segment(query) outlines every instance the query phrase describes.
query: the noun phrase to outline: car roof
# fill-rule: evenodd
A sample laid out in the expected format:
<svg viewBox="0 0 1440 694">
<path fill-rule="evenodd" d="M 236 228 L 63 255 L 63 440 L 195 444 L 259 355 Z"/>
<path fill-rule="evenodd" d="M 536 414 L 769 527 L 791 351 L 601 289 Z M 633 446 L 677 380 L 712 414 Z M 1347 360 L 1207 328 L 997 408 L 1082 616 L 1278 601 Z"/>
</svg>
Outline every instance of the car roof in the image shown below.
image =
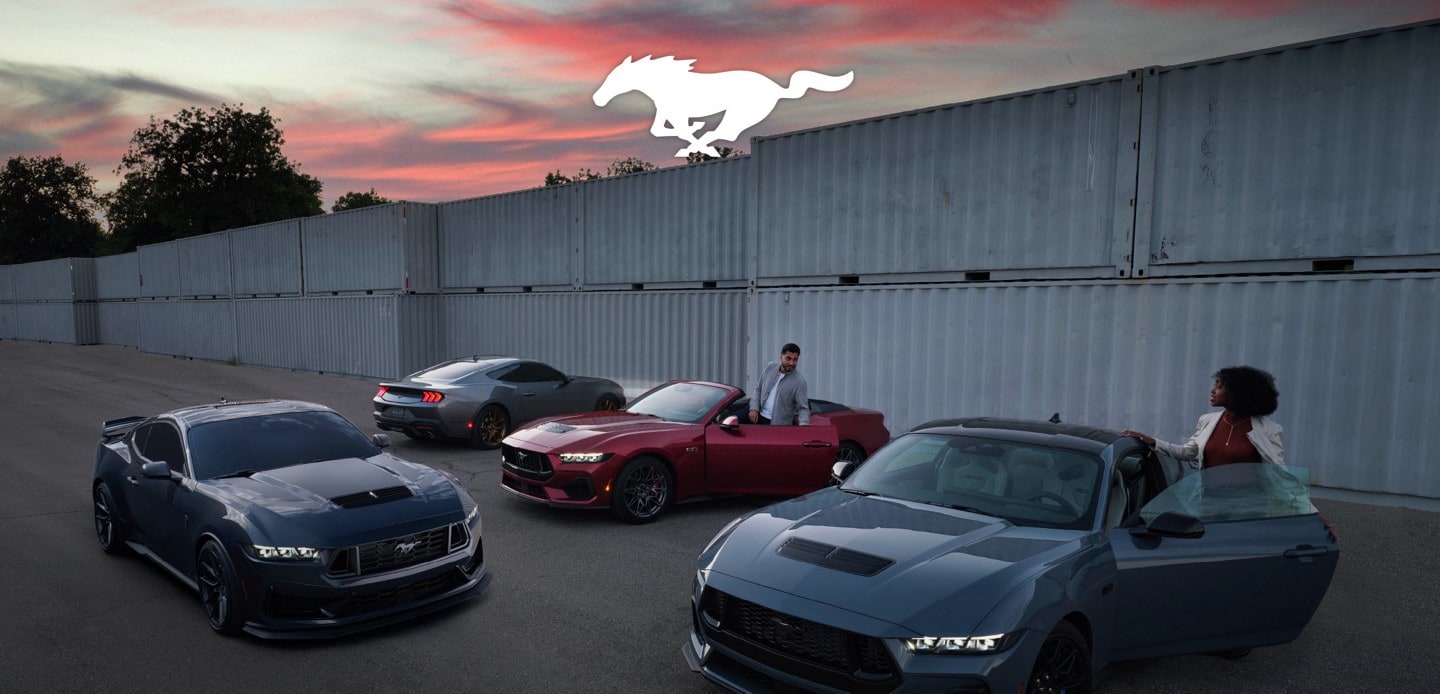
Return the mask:
<svg viewBox="0 0 1440 694">
<path fill-rule="evenodd" d="M 229 402 L 223 400 L 218 403 L 182 408 L 166 413 L 187 427 L 211 422 L 274 414 L 315 411 L 334 412 L 331 408 L 319 404 L 293 400 L 262 400 Z"/>
<path fill-rule="evenodd" d="M 910 433 L 916 432 L 979 436 L 1045 445 L 1057 446 L 1098 453 L 1124 437 L 1117 431 L 1085 425 L 987 417 L 970 417 L 934 420 L 911 428 Z"/>
</svg>

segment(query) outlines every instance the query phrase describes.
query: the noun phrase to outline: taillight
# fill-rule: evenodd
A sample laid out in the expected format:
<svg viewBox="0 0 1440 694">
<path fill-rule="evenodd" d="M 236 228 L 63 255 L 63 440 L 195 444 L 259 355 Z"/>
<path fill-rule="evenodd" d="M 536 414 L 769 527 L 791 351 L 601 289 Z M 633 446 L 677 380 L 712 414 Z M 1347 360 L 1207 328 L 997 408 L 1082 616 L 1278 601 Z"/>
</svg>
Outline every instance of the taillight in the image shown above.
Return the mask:
<svg viewBox="0 0 1440 694">
<path fill-rule="evenodd" d="M 423 391 L 422 396 L 422 402 L 427 403 L 439 403 L 444 397 L 442 393 L 431 391 Z"/>
<path fill-rule="evenodd" d="M 388 392 L 388 388 L 385 386 L 380 386 L 377 393 L 375 397 L 378 398 L 384 396 Z"/>
</svg>

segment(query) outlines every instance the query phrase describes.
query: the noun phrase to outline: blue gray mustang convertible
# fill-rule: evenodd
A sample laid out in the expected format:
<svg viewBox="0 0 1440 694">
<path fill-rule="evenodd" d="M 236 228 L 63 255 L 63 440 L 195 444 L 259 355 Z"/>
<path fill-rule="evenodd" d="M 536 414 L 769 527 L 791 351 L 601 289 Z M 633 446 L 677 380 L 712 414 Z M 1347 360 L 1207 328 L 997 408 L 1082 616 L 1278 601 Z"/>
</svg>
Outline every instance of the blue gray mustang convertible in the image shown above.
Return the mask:
<svg viewBox="0 0 1440 694">
<path fill-rule="evenodd" d="M 1117 432 L 1077 426 L 987 419 L 932 421 L 895 440 L 851 473 L 852 463 L 836 463 L 842 484 L 753 512 L 726 525 L 699 556 L 693 591 L 693 632 L 682 650 L 693 669 L 735 691 L 764 691 L 787 685 L 816 691 L 1089 692 L 1106 664 L 1127 659 L 1207 651 L 1239 658 L 1253 648 L 1295 640 L 1321 602 L 1339 560 L 1338 540 L 1310 502 L 1305 469 L 1271 464 L 1230 465 L 1193 473 L 1173 459 Z"/>
<path fill-rule="evenodd" d="M 198 592 L 206 617 L 214 631 L 284 638 L 334 636 L 393 622 L 456 604 L 482 592 L 491 578 L 484 567 L 479 511 L 468 491 L 451 475 L 384 453 L 385 434 L 368 438 L 331 408 L 292 400 L 193 406 L 149 418 L 131 417 L 103 423 L 92 483 L 95 527 L 102 551 L 112 554 L 137 552 L 162 566 Z"/>
</svg>

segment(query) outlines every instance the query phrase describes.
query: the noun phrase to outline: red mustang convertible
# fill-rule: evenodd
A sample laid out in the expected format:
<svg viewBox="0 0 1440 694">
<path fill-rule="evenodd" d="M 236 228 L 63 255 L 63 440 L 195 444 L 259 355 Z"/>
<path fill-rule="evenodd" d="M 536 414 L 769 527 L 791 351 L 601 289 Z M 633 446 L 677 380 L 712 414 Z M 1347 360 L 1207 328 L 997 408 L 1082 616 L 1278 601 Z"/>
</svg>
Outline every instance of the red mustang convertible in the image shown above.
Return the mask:
<svg viewBox="0 0 1440 694">
<path fill-rule="evenodd" d="M 881 412 L 812 399 L 809 426 L 773 426 L 748 423 L 749 398 L 737 387 L 703 381 L 672 381 L 653 388 L 620 411 L 572 415 L 539 420 L 503 439 L 502 488 L 521 498 L 557 507 L 608 508 L 619 518 L 636 524 L 652 521 L 678 500 L 709 494 L 799 495 L 824 487 L 837 460 L 862 460 L 890 440 Z"/>
</svg>

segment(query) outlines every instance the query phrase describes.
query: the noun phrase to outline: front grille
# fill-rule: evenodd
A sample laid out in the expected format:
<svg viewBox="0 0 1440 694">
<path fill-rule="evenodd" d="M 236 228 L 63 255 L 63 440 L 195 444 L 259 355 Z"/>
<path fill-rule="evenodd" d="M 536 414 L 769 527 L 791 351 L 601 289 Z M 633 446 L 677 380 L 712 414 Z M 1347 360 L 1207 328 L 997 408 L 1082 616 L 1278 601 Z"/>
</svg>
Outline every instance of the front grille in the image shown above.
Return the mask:
<svg viewBox="0 0 1440 694">
<path fill-rule="evenodd" d="M 543 487 L 521 480 L 519 480 L 506 476 L 502 477 L 502 484 L 509 488 L 522 493 L 542 500 L 546 499 Z"/>
<path fill-rule="evenodd" d="M 403 568 L 447 555 L 452 545 L 452 535 L 458 527 L 460 532 L 464 532 L 462 523 L 447 526 L 402 537 L 373 542 L 356 547 L 358 574 L 365 575 Z"/>
<path fill-rule="evenodd" d="M 410 497 L 414 495 L 409 488 L 405 486 L 390 487 L 334 497 L 330 501 L 343 508 L 351 508 L 372 505 L 392 500 Z"/>
<path fill-rule="evenodd" d="M 701 609 L 707 623 L 724 635 L 793 657 L 807 664 L 823 668 L 849 681 L 845 688 L 864 689 L 888 682 L 898 683 L 895 665 L 880 639 L 851 632 L 779 612 L 713 589 L 706 589 L 702 598 Z M 762 650 L 746 649 L 756 659 L 767 660 Z M 771 663 L 784 668 L 781 662 Z"/>
<path fill-rule="evenodd" d="M 553 474 L 553 469 L 546 455 L 537 452 L 521 449 L 507 445 L 502 445 L 502 460 L 504 465 L 517 474 L 531 479 L 543 481 L 550 478 Z"/>
</svg>

